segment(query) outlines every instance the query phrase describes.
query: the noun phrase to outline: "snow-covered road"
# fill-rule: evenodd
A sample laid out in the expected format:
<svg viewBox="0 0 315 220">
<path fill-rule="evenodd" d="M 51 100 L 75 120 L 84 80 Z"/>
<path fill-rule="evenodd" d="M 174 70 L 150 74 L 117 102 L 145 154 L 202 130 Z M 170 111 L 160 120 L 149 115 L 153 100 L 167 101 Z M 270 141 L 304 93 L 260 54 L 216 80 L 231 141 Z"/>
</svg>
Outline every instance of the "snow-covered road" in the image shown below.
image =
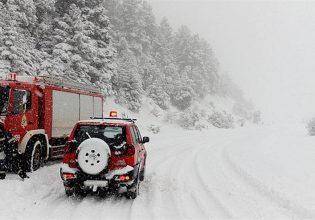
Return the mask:
<svg viewBox="0 0 315 220">
<path fill-rule="evenodd" d="M 65 219 L 89 218 L 94 219 L 146 219 L 221 218 L 315 218 L 315 138 L 307 136 L 305 129 L 294 126 L 293 130 L 285 126 L 257 126 L 228 130 L 213 129 L 204 131 L 187 131 L 166 127 L 157 135 L 151 135 L 151 142 L 147 145 L 148 155 L 146 179 L 141 186 L 141 194 L 134 202 L 118 196 L 101 198 L 90 195 L 81 200 L 66 198 L 59 174 L 60 164 L 54 163 L 30 174 L 31 178 L 23 182 L 15 175 L 9 175 L 6 180 L 0 182 L 1 197 L 0 202 L 0 219 L 14 218 Z"/>
</svg>

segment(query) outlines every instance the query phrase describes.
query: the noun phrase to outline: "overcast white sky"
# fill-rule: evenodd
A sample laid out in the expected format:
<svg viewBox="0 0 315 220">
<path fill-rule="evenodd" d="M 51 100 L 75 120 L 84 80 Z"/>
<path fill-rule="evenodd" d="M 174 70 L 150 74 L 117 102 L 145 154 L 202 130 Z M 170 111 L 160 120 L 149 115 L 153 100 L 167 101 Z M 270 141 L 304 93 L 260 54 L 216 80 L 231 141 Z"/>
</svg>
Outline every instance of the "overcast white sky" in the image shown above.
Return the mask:
<svg viewBox="0 0 315 220">
<path fill-rule="evenodd" d="M 265 116 L 298 119 L 306 119 L 315 115 L 315 1 L 222 1 L 200 0 L 148 0 L 152 6 L 158 22 L 163 16 L 167 17 L 171 25 L 176 28 L 183 24 L 187 25 L 191 30 L 208 40 L 214 49 L 221 65 L 221 70 L 228 73 L 243 89 L 247 97 L 251 98 L 257 108 L 261 109 Z"/>
</svg>

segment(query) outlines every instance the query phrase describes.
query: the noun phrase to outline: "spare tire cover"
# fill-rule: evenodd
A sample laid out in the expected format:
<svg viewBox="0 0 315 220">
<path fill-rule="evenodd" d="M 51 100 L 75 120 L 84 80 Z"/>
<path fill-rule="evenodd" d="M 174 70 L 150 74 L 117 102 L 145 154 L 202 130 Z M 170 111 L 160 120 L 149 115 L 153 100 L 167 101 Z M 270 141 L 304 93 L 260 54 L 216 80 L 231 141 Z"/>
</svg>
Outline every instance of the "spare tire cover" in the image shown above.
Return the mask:
<svg viewBox="0 0 315 220">
<path fill-rule="evenodd" d="M 83 172 L 87 173 L 88 174 L 94 175 L 98 174 L 106 168 L 107 166 L 110 155 L 110 149 L 107 143 L 104 141 L 98 138 L 91 138 L 82 142 L 79 146 L 77 152 L 77 158 L 79 165 Z"/>
</svg>

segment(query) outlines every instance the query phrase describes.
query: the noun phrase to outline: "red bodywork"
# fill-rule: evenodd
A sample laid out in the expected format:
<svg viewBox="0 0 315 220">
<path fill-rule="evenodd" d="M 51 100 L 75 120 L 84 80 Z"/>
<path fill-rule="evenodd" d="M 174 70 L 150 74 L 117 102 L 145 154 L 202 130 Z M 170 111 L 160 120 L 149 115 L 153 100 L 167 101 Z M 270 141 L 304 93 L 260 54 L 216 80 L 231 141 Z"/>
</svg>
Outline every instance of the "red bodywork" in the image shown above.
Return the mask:
<svg viewBox="0 0 315 220">
<path fill-rule="evenodd" d="M 128 155 L 122 155 L 116 156 L 111 148 L 111 155 L 108 166 L 108 171 L 113 170 L 121 168 L 127 165 L 133 167 L 138 164 L 141 164 L 141 167 L 144 167 L 145 163 L 146 151 L 144 145 L 141 143 L 134 142 L 132 138 L 131 132 L 131 128 L 136 125 L 133 123 L 111 123 L 105 122 L 101 123 L 97 122 L 78 122 L 71 133 L 69 139 L 70 143 L 73 140 L 75 132 L 78 127 L 82 125 L 101 125 L 99 126 L 105 125 L 122 127 L 126 127 L 126 134 L 127 144 L 128 148 L 134 148 L 132 154 Z M 69 150 L 67 145 L 66 146 L 63 163 L 69 164 L 69 167 L 75 168 L 79 165 L 75 162 L 76 160 L 76 149 Z"/>
<path fill-rule="evenodd" d="M 8 113 L 5 117 L 0 120 L 4 125 L 5 129 L 18 139 L 19 142 L 21 142 L 26 133 L 33 130 L 44 129 L 46 134 L 50 140 L 52 137 L 52 129 L 53 99 L 53 91 L 61 91 L 70 93 L 86 95 L 103 98 L 102 94 L 98 93 L 92 93 L 77 89 L 66 88 L 62 86 L 58 86 L 42 83 L 39 77 L 28 77 L 32 80 L 23 81 L 13 80 L 0 80 L 0 86 L 10 86 L 10 92 L 8 106 Z M 26 90 L 31 92 L 31 109 L 21 114 L 10 114 L 12 111 L 14 98 L 12 94 L 14 90 Z M 23 121 L 26 118 L 28 122 L 23 124 Z"/>
</svg>

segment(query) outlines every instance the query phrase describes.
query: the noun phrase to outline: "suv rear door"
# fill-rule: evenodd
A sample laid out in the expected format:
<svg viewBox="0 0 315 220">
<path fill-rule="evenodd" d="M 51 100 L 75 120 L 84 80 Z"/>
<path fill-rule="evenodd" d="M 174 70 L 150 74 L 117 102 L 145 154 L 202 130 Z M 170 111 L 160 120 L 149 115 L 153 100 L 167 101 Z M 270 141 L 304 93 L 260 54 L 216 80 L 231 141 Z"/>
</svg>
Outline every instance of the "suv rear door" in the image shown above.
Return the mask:
<svg viewBox="0 0 315 220">
<path fill-rule="evenodd" d="M 142 162 L 144 162 L 145 150 L 144 146 L 142 142 L 142 138 L 138 129 L 136 125 L 132 125 L 134 126 L 131 126 L 132 134 L 135 138 L 135 145 L 138 145 L 136 146 L 135 147 L 136 151 L 138 151 L 138 155 L 139 157 L 138 162 L 144 163 Z"/>
</svg>

